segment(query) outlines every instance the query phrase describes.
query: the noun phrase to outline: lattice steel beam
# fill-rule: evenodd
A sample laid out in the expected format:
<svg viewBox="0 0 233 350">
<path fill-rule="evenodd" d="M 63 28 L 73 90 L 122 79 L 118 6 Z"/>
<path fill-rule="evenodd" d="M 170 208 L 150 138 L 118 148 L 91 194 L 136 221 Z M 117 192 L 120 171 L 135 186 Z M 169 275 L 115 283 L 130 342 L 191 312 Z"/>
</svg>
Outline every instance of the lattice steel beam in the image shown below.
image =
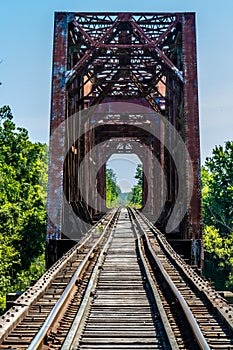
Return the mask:
<svg viewBox="0 0 233 350">
<path fill-rule="evenodd" d="M 53 70 L 51 119 L 51 133 L 64 121 L 72 115 L 88 107 L 97 106 L 103 102 L 125 101 L 131 103 L 136 101 L 146 107 L 163 115 L 176 129 L 182 138 L 191 157 L 194 174 L 194 190 L 191 203 L 188 209 L 187 217 L 180 226 L 182 238 L 192 239 L 201 237 L 200 182 L 200 162 L 197 83 L 195 30 L 195 15 L 191 13 L 84 13 L 56 13 L 55 20 Z M 143 123 L 139 116 L 132 117 L 125 122 L 123 117 L 113 113 L 105 116 L 101 125 L 101 116 L 96 115 L 91 122 L 95 123 L 94 118 L 98 121 L 102 127 L 86 134 L 73 145 L 77 151 L 75 167 L 77 168 L 87 153 L 96 145 L 97 139 L 119 136 L 120 130 L 124 130 L 125 137 L 137 137 L 146 145 L 150 142 L 157 144 L 153 152 L 160 153 L 158 158 L 167 176 L 168 202 L 165 207 L 164 218 L 171 211 L 176 199 L 178 188 L 177 172 L 173 161 L 169 157 L 163 144 L 155 140 L 146 140 L 147 135 L 143 135 L 134 127 L 134 123 Z M 54 173 L 54 181 L 49 183 L 48 211 L 55 212 L 53 205 L 56 202 L 59 222 L 56 229 L 48 221 L 48 237 L 61 238 L 63 208 L 61 199 L 63 190 L 64 176 L 70 176 L 63 174 L 64 156 L 62 152 L 64 145 L 64 135 L 67 131 L 64 125 L 57 144 L 51 146 L 51 152 L 50 173 Z M 78 201 L 75 197 L 76 185 L 69 189 L 68 195 Z M 66 163 L 67 174 L 75 174 L 76 170 L 69 169 L 71 162 Z M 105 193 L 104 180 L 96 186 L 101 190 L 101 194 Z M 187 193 L 189 185 L 189 173 L 185 170 L 187 185 Z M 165 130 L 161 129 L 161 139 L 165 139 Z M 77 124 L 77 129 L 81 124 L 81 118 Z M 102 177 L 106 167 L 102 166 Z M 86 192 L 90 184 L 86 183 Z M 89 125 L 85 125 L 84 129 L 88 129 Z M 119 129 L 112 127 L 117 124 Z M 155 204 L 151 203 L 152 211 Z M 87 183 L 90 177 L 87 173 Z M 102 181 L 99 175 L 97 181 Z M 127 127 L 123 125 L 127 121 Z M 69 179 L 66 184 L 73 180 Z"/>
</svg>

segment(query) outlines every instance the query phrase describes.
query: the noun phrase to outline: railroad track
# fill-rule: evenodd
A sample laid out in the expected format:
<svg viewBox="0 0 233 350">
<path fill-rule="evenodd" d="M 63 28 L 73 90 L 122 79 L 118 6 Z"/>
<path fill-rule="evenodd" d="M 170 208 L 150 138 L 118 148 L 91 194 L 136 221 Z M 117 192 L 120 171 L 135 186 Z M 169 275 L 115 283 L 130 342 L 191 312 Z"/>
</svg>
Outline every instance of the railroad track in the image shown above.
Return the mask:
<svg viewBox="0 0 233 350">
<path fill-rule="evenodd" d="M 142 215 L 135 211 L 123 209 L 107 215 L 100 227 L 106 226 L 97 236 L 98 226 L 74 248 L 50 272 L 50 282 L 34 299 L 28 300 L 25 294 L 17 300 L 15 308 L 8 311 L 1 321 L 0 336 L 1 342 L 0 349 L 90 349 L 229 349 L 233 349 L 233 325 L 231 308 L 219 294 L 174 252 L 162 234 Z M 37 284 L 37 291 L 41 284 Z"/>
<path fill-rule="evenodd" d="M 28 289 L 15 301 L 15 305 L 2 316 L 0 318 L 0 349 L 27 349 L 37 334 L 43 327 L 45 321 L 56 316 L 54 310 L 63 314 L 63 304 L 67 303 L 73 295 L 72 292 L 75 287 L 79 290 L 79 297 L 76 301 L 76 308 L 78 308 L 83 294 L 86 288 L 90 273 L 94 266 L 97 258 L 108 236 L 109 232 L 112 228 L 118 217 L 118 212 L 114 211 L 109 213 L 84 236 L 81 241 L 65 254 L 40 278 L 36 284 Z M 46 340 L 52 338 L 52 332 L 50 328 L 45 333 Z"/>
<path fill-rule="evenodd" d="M 157 286 L 162 302 L 174 330 L 180 349 L 214 349 L 219 350 L 224 349 L 229 350 L 233 349 L 233 309 L 214 289 L 209 282 L 203 279 L 192 267 L 185 263 L 180 256 L 176 254 L 166 239 L 143 215 L 133 212 L 132 214 L 135 219 L 144 244 L 143 245 L 148 259 L 153 267 L 153 278 L 154 282 Z M 185 335 L 185 327 L 187 331 Z"/>
<path fill-rule="evenodd" d="M 159 311 L 154 299 L 148 282 L 146 273 L 142 269 L 142 263 L 138 261 L 140 254 L 137 245 L 137 236 L 132 228 L 132 224 L 127 211 L 123 209 L 120 214 L 119 219 L 107 242 L 96 267 L 97 268 L 90 281 L 89 290 L 93 292 L 91 299 L 87 296 L 87 301 L 83 308 L 82 313 L 78 314 L 71 330 L 61 349 L 171 349 L 164 325 L 161 321 L 156 319 Z M 171 339 L 175 342 L 175 340 L 168 324 Z M 165 321 L 167 316 L 163 315 Z"/>
</svg>

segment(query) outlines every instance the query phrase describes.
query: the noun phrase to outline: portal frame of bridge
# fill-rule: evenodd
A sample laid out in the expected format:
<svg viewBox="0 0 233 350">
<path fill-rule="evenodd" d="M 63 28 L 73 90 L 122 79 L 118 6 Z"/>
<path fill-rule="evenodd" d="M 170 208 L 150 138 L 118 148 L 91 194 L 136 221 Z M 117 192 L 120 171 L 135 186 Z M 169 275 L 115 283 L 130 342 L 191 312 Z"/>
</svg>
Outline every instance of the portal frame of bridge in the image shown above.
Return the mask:
<svg viewBox="0 0 233 350">
<path fill-rule="evenodd" d="M 90 128 L 90 121 L 84 125 L 85 133 L 76 141 L 74 132 L 74 141 L 68 154 L 65 150 L 67 146 L 67 132 L 70 128 L 69 124 L 70 116 L 81 112 L 90 107 L 109 104 L 113 102 L 121 102 L 136 103 L 162 115 L 173 125 L 181 136 L 190 155 L 193 174 L 192 182 L 193 188 L 191 199 L 185 216 L 177 229 L 167 235 L 174 247 L 194 264 L 201 265 L 202 250 L 200 160 L 198 98 L 195 13 L 75 13 L 55 12 L 51 107 L 50 130 L 50 153 L 48 199 L 47 239 L 48 245 L 47 251 L 49 264 L 55 260 L 72 244 L 64 232 L 64 221 L 68 215 L 64 207 L 64 195 L 72 209 L 80 218 L 78 230 L 83 234 L 95 216 L 102 213 L 106 208 L 96 200 L 94 209 L 88 202 L 92 176 L 88 172 L 88 164 L 86 168 L 85 182 L 86 200 L 80 195 L 77 171 L 80 161 L 100 142 L 103 155 L 110 140 L 116 140 L 124 134 L 121 142 L 126 142 L 133 137 L 138 140 L 141 147 L 152 152 L 144 172 L 147 176 L 144 187 L 143 205 L 147 202 L 148 216 L 153 216 L 155 205 L 153 156 L 157 158 L 166 174 L 166 184 L 169 197 L 159 222 L 160 229 L 166 231 L 162 223 L 168 220 L 169 213 L 174 205 L 178 190 L 178 177 L 175 164 L 160 140 L 146 132 L 142 136 L 142 128 L 137 128 L 128 120 L 111 120 L 95 129 Z M 96 190 L 103 199 L 105 196 L 105 165 L 102 159 L 98 159 L 101 165 L 96 180 Z M 189 191 L 189 169 L 184 166 L 187 189 Z M 72 128 L 80 128 L 79 121 Z M 54 143 L 53 136 L 56 132 L 56 139 Z M 106 158 L 112 156 L 110 151 Z M 161 135 L 165 132 L 161 129 Z"/>
</svg>

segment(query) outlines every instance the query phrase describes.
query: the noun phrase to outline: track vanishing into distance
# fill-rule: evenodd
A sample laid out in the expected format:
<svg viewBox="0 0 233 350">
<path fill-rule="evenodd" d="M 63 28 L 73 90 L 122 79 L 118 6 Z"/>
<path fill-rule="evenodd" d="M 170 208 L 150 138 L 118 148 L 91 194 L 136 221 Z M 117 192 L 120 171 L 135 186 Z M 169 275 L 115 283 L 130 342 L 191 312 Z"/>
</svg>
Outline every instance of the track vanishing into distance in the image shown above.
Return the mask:
<svg viewBox="0 0 233 350">
<path fill-rule="evenodd" d="M 136 211 L 123 208 L 108 213 L 85 237 L 42 276 L 40 280 L 17 299 L 14 306 L 0 318 L 0 349 L 90 349 L 217 349 L 233 349 L 233 318 L 232 307 L 191 267 L 173 250 L 166 240 L 164 235 L 160 232 L 141 214 Z"/>
</svg>

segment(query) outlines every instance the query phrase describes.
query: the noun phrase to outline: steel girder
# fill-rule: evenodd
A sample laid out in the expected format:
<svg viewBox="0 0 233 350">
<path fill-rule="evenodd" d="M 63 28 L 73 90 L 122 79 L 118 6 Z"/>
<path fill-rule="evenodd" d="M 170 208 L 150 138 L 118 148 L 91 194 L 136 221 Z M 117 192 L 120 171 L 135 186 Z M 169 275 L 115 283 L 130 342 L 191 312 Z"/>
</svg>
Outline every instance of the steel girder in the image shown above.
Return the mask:
<svg viewBox="0 0 233 350">
<path fill-rule="evenodd" d="M 194 187 L 191 201 L 184 219 L 180 225 L 178 238 L 189 240 L 201 239 L 201 214 L 200 159 L 196 54 L 195 13 L 69 13 L 57 12 L 55 16 L 51 114 L 51 136 L 61 123 L 58 140 L 50 145 L 50 158 L 47 239 L 58 239 L 62 238 L 64 215 L 62 195 L 63 191 L 70 202 L 78 204 L 81 199 L 78 188 L 77 169 L 82 160 L 94 146 L 101 142 L 107 135 L 106 142 L 111 139 L 116 141 L 119 136 L 114 125 L 120 126 L 121 122 L 116 115 L 109 116 L 102 127 L 87 132 L 74 142 L 68 155 L 64 152 L 67 129 L 66 121 L 72 115 L 92 106 L 97 106 L 104 102 L 119 101 L 137 102 L 164 116 L 176 129 L 181 136 L 190 155 L 194 177 Z M 177 169 L 166 148 L 154 137 L 146 137 L 134 129 L 134 123 L 140 124 L 140 117 L 134 116 L 128 123 L 122 142 L 135 149 L 134 136 L 152 150 L 152 154 L 157 158 L 166 174 L 168 193 L 168 200 L 165 206 L 163 218 L 165 220 L 176 200 L 178 189 Z M 105 167 L 102 166 L 98 175 L 97 189 L 103 198 L 105 194 Z M 89 213 L 94 214 L 91 207 L 79 215 L 88 222 Z M 89 192 L 91 177 L 87 169 L 85 191 Z M 153 179 L 147 184 L 153 199 Z M 188 193 L 190 180 L 188 172 L 185 170 Z M 154 180 L 152 161 L 148 170 Z M 51 221 L 50 216 L 58 218 L 55 226 Z M 150 206 L 155 206 L 154 199 Z M 81 230 L 85 231 L 85 223 Z M 89 125 L 84 125 L 87 131 Z"/>
</svg>

